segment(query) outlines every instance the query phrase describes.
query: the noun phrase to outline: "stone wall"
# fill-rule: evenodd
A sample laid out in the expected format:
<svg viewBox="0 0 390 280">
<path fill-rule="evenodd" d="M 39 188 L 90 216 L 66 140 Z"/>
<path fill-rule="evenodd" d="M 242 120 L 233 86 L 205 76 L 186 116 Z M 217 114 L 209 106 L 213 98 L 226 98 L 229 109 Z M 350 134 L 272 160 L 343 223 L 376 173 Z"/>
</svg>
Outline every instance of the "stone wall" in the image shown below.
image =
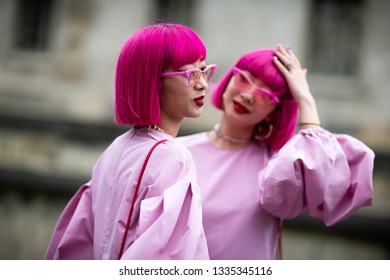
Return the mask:
<svg viewBox="0 0 390 280">
<path fill-rule="evenodd" d="M 0 196 L 0 259 L 41 259 L 54 224 L 70 195 L 83 180 L 87 180 L 93 164 L 107 145 L 126 128 L 113 126 L 112 95 L 116 58 L 123 43 L 136 29 L 155 20 L 158 13 L 155 0 L 115 0 L 115 5 L 103 0 L 55 0 L 50 23 L 48 49 L 38 51 L 15 48 L 13 41 L 16 32 L 18 1 L 0 0 Z M 345 225 L 363 232 L 365 228 L 375 228 L 352 241 L 343 227 L 328 231 L 323 228 L 312 232 L 301 223 L 286 223 L 285 246 L 285 258 L 337 258 L 378 259 L 389 258 L 388 243 L 383 246 L 381 236 L 390 232 L 383 222 L 390 217 L 389 165 L 390 145 L 390 111 L 387 107 L 390 102 L 388 91 L 390 87 L 390 28 L 390 0 L 366 0 L 364 5 L 362 41 L 360 47 L 358 68 L 354 77 L 326 75 L 309 70 L 309 80 L 325 128 L 335 132 L 348 133 L 364 141 L 377 153 L 374 188 L 374 206 L 366 209 Z M 207 62 L 219 64 L 215 81 L 245 52 L 262 47 L 274 47 L 277 43 L 290 44 L 305 66 L 310 62 L 310 32 L 313 0 L 276 1 L 194 0 L 194 6 L 176 9 L 173 19 L 187 19 L 208 45 Z M 208 103 L 201 118 L 185 120 L 180 134 L 186 134 L 211 129 L 221 114 Z M 309 222 L 310 228 L 318 228 L 315 223 Z"/>
</svg>

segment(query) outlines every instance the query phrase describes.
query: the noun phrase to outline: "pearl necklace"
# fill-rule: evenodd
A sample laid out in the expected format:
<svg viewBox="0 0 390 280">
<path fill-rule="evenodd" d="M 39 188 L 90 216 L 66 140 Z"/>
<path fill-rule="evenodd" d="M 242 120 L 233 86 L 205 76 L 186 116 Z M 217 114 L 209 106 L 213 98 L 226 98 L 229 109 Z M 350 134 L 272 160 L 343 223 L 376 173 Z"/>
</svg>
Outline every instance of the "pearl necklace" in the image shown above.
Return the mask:
<svg viewBox="0 0 390 280">
<path fill-rule="evenodd" d="M 237 144 L 245 144 L 250 142 L 251 138 L 249 139 L 245 139 L 232 137 L 224 134 L 220 129 L 220 124 L 218 123 L 214 126 L 214 130 L 218 137 L 230 142 Z"/>
</svg>

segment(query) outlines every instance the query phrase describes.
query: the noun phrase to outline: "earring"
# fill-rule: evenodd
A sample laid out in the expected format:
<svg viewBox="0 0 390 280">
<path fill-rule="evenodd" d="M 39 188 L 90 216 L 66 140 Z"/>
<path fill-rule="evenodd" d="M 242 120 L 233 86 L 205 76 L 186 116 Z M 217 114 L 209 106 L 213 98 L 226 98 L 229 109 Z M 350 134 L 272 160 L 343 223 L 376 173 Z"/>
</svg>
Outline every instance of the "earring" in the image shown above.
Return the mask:
<svg viewBox="0 0 390 280">
<path fill-rule="evenodd" d="M 259 140 L 264 140 L 268 139 L 271 135 L 273 131 L 273 127 L 272 123 L 271 123 L 267 121 L 263 121 L 258 125 L 256 138 L 261 139 Z"/>
</svg>

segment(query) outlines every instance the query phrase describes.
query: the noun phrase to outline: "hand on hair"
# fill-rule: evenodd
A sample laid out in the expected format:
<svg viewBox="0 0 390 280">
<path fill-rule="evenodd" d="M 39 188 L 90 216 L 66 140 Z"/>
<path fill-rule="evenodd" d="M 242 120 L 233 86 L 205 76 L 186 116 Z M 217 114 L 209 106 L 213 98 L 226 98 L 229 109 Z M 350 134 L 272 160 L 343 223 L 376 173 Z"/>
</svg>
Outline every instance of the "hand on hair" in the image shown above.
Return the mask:
<svg viewBox="0 0 390 280">
<path fill-rule="evenodd" d="M 285 48 L 280 45 L 278 45 L 275 51 L 274 63 L 278 68 L 285 78 L 289 87 L 291 93 L 293 97 L 297 103 L 300 111 L 300 123 L 320 123 L 315 101 L 310 91 L 306 76 L 307 74 L 307 69 L 302 69 L 299 61 L 290 48 Z"/>
</svg>

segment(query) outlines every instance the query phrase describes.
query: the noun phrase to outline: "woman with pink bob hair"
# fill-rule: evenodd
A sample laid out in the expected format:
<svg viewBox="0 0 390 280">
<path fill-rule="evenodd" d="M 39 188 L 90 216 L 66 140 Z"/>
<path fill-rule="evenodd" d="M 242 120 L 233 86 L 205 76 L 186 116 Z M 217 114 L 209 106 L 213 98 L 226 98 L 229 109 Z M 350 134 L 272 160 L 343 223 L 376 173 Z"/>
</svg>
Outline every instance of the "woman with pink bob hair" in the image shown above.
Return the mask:
<svg viewBox="0 0 390 280">
<path fill-rule="evenodd" d="M 58 221 L 45 255 L 45 259 L 208 259 L 208 251 L 202 224 L 200 190 L 197 182 L 194 163 L 190 153 L 183 145 L 175 140 L 184 117 L 197 117 L 201 115 L 206 89 L 217 66 L 205 64 L 206 48 L 199 36 L 191 29 L 182 25 L 165 23 L 147 26 L 137 31 L 126 41 L 119 55 L 116 71 L 115 94 L 115 119 L 118 124 L 134 126 L 117 138 L 103 153 L 93 168 L 91 180 L 82 186 L 69 202 Z"/>
<path fill-rule="evenodd" d="M 358 140 L 347 135 L 336 135 L 322 128 L 314 99 L 310 91 L 306 78 L 307 70 L 302 68 L 299 61 L 291 50 L 278 45 L 276 49 L 259 49 L 243 55 L 214 88 L 211 97 L 212 104 L 223 112 L 221 119 L 212 131 L 179 138 L 184 145 L 190 150 L 194 158 L 201 190 L 203 210 L 203 223 L 206 236 L 210 259 L 273 259 L 282 257 L 281 242 L 281 220 L 294 218 L 306 210 L 310 216 L 321 219 L 328 227 L 346 218 L 357 211 L 361 207 L 370 205 L 373 194 L 372 177 L 374 153 L 364 144 Z M 299 126 L 297 132 L 296 122 Z"/>
</svg>

